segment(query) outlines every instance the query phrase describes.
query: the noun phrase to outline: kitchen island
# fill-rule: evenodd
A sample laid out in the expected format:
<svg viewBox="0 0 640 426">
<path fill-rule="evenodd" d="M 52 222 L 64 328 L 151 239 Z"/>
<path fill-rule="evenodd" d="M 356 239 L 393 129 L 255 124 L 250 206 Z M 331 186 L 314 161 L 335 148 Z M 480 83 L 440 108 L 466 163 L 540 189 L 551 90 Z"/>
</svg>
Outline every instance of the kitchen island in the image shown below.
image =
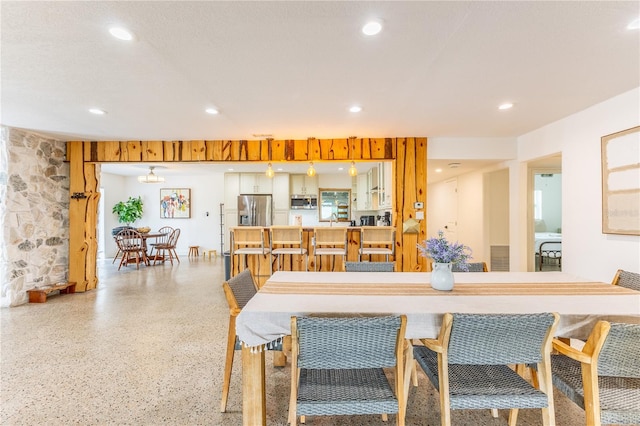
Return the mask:
<svg viewBox="0 0 640 426">
<path fill-rule="evenodd" d="M 324 256 L 316 266 L 313 256 L 312 240 L 314 227 L 303 227 L 303 239 L 302 243 L 303 247 L 307 249 L 308 255 L 308 267 L 309 271 L 335 272 L 344 271 L 344 265 L 342 259 L 338 256 L 330 258 Z M 262 286 L 276 269 L 277 263 L 274 256 L 272 264 L 271 262 L 271 255 L 267 254 L 262 256 L 254 255 L 247 256 L 247 265 L 253 274 L 258 285 Z M 348 244 L 347 251 L 347 261 L 358 261 L 358 253 L 360 246 L 360 227 L 355 227 L 347 226 L 347 233 Z M 282 255 L 280 265 L 281 270 L 288 271 L 305 271 L 304 256 L 298 255 Z M 232 256 L 231 261 L 231 275 L 234 276 L 241 271 L 238 269 L 244 264 L 243 260 L 239 260 L 239 256 Z M 385 261 L 385 255 L 372 255 L 370 261 Z M 269 242 L 269 228 L 265 226 L 265 244 Z M 393 257 L 390 257 L 389 261 L 394 261 Z"/>
</svg>

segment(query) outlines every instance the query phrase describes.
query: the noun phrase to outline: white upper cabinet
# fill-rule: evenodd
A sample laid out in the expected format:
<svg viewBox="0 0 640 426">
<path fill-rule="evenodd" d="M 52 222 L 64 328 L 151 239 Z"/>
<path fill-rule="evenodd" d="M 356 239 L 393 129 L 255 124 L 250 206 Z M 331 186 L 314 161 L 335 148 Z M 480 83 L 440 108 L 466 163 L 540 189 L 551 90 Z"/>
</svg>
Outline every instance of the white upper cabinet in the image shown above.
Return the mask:
<svg viewBox="0 0 640 426">
<path fill-rule="evenodd" d="M 369 173 L 357 174 L 357 199 L 356 204 L 357 210 L 370 210 L 370 203 L 369 180 Z"/>
<path fill-rule="evenodd" d="M 305 174 L 291 174 L 290 177 L 290 193 L 293 195 L 318 195 L 318 179 L 317 175 L 312 177 Z"/>
<path fill-rule="evenodd" d="M 271 194 L 272 192 L 273 184 L 272 179 L 268 177 L 263 173 L 240 173 L 240 194 Z"/>
<path fill-rule="evenodd" d="M 276 173 L 273 179 L 272 186 L 273 184 L 273 207 L 274 211 L 279 210 L 289 210 L 290 206 L 289 183 L 289 173 Z M 274 224 L 278 225 L 280 223 L 275 223 L 275 218 L 274 220 Z"/>
<path fill-rule="evenodd" d="M 393 187 L 393 165 L 391 161 L 382 162 L 382 166 L 384 170 L 384 174 L 383 178 L 384 184 L 384 199 L 382 204 L 386 208 L 392 208 L 392 196 L 394 188 Z"/>
</svg>

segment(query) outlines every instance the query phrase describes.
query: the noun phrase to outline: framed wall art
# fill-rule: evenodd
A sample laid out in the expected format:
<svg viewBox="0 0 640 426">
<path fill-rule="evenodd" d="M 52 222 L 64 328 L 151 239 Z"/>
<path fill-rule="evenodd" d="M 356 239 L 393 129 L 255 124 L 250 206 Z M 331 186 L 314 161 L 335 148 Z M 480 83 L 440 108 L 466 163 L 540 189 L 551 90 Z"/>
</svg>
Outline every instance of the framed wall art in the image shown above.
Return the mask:
<svg viewBox="0 0 640 426">
<path fill-rule="evenodd" d="M 191 218 L 191 203 L 190 188 L 162 188 L 160 191 L 160 217 L 164 219 L 168 219 Z"/>
<path fill-rule="evenodd" d="M 602 163 L 602 225 L 603 233 L 610 234 L 640 235 L 640 126 L 601 137 Z"/>
</svg>

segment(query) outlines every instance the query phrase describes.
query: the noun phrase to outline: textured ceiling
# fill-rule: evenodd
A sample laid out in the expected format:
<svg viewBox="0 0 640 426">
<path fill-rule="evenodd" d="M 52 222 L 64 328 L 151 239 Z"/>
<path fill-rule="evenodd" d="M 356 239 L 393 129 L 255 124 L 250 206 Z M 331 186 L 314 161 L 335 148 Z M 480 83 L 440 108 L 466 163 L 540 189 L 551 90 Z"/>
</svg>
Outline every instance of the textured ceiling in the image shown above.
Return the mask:
<svg viewBox="0 0 640 426">
<path fill-rule="evenodd" d="M 121 140 L 262 139 L 266 133 L 277 139 L 420 136 L 431 137 L 516 137 L 640 85 L 640 32 L 624 28 L 640 15 L 640 2 L 605 1 L 541 2 L 256 2 L 124 1 L 50 2 L 1 1 L 1 74 L 0 123 L 64 139 Z M 445 167 L 453 159 L 429 162 L 429 183 L 489 165 L 491 161 L 466 161 L 456 170 Z M 223 165 L 204 165 L 197 169 L 173 163 L 163 174 L 206 173 Z M 366 38 L 359 29 L 369 18 L 381 19 L 385 28 L 378 36 Z M 136 34 L 133 42 L 116 41 L 107 31 L 112 26 L 124 26 Z M 147 167 L 108 165 L 105 172 L 136 175 Z M 497 111 L 497 106 L 508 100 L 516 105 L 509 111 Z M 87 113 L 92 106 L 108 111 L 103 117 Z M 221 114 L 214 116 L 203 113 L 206 107 L 217 107 Z M 362 105 L 361 114 L 347 112 L 352 104 Z M 443 166 L 443 173 L 434 175 L 434 168 Z M 263 165 L 246 166 L 262 172 Z"/>
<path fill-rule="evenodd" d="M 102 2 L 52 2 L 1 1 L 1 123 L 69 139 L 113 140 L 258 139 L 254 134 L 270 134 L 277 139 L 407 136 L 446 137 L 516 137 L 640 85 L 640 31 L 625 30 L 627 24 L 640 16 L 639 1 L 574 2 Z M 360 33 L 360 26 L 370 17 L 382 19 L 385 29 L 377 37 L 367 38 Z M 116 41 L 107 31 L 111 25 L 125 26 L 136 34 L 133 42 Z M 511 111 L 498 111 L 496 107 L 506 100 L 516 104 Z M 103 117 L 87 113 L 92 106 L 108 111 Z M 347 111 L 352 103 L 364 107 L 358 115 Z M 203 112 L 210 105 L 220 109 L 216 117 Z"/>
</svg>

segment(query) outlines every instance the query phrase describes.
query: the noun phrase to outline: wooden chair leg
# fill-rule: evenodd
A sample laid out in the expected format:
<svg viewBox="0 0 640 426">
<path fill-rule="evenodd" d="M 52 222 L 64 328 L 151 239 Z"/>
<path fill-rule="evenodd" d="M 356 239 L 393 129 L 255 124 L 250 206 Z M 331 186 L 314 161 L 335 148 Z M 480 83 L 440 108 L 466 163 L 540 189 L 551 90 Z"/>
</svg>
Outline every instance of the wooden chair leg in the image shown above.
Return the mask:
<svg viewBox="0 0 640 426">
<path fill-rule="evenodd" d="M 235 351 L 235 342 L 236 338 L 235 327 L 235 317 L 230 317 L 229 324 L 226 354 L 223 380 L 223 384 L 221 406 L 221 412 L 225 412 L 227 403 L 232 371 L 232 369 Z"/>
</svg>

